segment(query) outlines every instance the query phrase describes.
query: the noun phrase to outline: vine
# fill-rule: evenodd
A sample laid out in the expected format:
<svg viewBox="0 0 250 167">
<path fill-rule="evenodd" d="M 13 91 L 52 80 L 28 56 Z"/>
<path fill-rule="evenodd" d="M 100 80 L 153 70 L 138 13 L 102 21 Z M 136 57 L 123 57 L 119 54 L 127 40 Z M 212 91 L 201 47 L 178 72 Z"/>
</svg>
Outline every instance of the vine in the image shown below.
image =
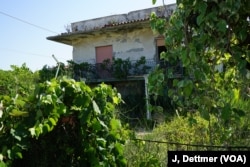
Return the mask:
<svg viewBox="0 0 250 167">
<path fill-rule="evenodd" d="M 173 79 L 172 84 L 173 88 L 168 89 L 168 96 L 174 100 L 178 105 L 182 114 L 185 114 L 190 111 L 195 112 L 200 112 L 202 117 L 209 121 L 211 114 L 216 115 L 222 126 L 226 127 L 228 132 L 233 127 L 227 123 L 231 122 L 237 123 L 236 118 L 240 117 L 244 117 L 247 110 L 242 110 L 235 105 L 243 98 L 243 94 L 239 92 L 244 92 L 242 83 L 249 84 L 249 67 L 250 62 L 249 51 L 249 41 L 250 37 L 249 18 L 250 16 L 248 10 L 249 6 L 249 2 L 245 0 L 238 0 L 216 1 L 211 0 L 205 1 L 179 0 L 175 11 L 167 22 L 163 18 L 159 18 L 153 13 L 151 16 L 151 25 L 154 30 L 165 36 L 165 43 L 168 50 L 161 54 L 161 58 L 166 61 L 170 61 L 180 60 L 185 69 L 185 73 L 183 77 L 179 79 Z M 162 88 L 167 87 L 163 83 Z M 224 134 L 229 137 L 230 133 Z M 165 77 L 165 74 L 160 71 Z M 154 0 L 153 3 L 157 2 Z"/>
<path fill-rule="evenodd" d="M 18 164 L 33 166 L 126 166 L 126 161 L 123 155 L 123 146 L 128 135 L 128 131 L 123 128 L 120 122 L 115 116 L 115 107 L 122 101 L 118 92 L 107 85 L 102 84 L 92 89 L 83 82 L 76 82 L 70 79 L 63 78 L 59 80 L 51 80 L 39 85 L 33 95 L 28 97 L 22 97 L 18 95 L 14 98 L 5 95 L 1 100 L 3 107 L 3 113 L 0 119 L 1 124 L 0 135 L 0 165 L 4 164 L 9 166 Z"/>
</svg>

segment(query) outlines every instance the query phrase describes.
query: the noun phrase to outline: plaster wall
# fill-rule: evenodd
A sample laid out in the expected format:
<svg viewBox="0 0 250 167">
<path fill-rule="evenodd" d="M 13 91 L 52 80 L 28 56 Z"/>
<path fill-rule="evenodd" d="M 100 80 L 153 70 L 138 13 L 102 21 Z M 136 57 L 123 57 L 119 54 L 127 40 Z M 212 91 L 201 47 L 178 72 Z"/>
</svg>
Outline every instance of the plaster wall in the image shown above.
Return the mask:
<svg viewBox="0 0 250 167">
<path fill-rule="evenodd" d="M 96 34 L 83 39 L 73 44 L 73 60 L 77 63 L 87 62 L 90 63 L 95 63 L 96 57 L 95 48 L 102 46 L 112 45 L 113 49 L 113 57 L 125 59 L 130 58 L 130 60 L 138 60 L 141 56 L 145 56 L 147 60 L 148 59 L 154 60 L 156 53 L 156 46 L 155 42 L 156 34 L 155 36 L 150 28 L 142 28 L 144 29 L 129 30 L 121 32 L 111 32 L 100 34 Z"/>
<path fill-rule="evenodd" d="M 126 14 L 121 14 L 103 17 L 98 18 L 94 19 L 86 20 L 72 23 L 71 25 L 72 29 L 73 32 L 84 31 L 89 31 L 98 28 L 100 28 L 106 25 L 119 23 L 132 21 L 135 20 L 149 19 L 151 13 L 153 12 L 157 14 L 157 16 L 162 17 L 170 17 L 170 16 L 175 9 L 176 8 L 176 4 L 172 4 L 170 5 L 162 6 L 151 8 L 133 11 Z"/>
</svg>

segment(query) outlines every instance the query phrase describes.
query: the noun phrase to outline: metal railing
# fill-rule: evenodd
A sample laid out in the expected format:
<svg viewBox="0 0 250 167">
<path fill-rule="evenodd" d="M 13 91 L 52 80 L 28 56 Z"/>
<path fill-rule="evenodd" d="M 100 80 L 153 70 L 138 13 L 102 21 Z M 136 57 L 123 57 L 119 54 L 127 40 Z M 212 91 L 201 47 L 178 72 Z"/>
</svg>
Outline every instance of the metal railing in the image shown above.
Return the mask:
<svg viewBox="0 0 250 167">
<path fill-rule="evenodd" d="M 179 77 L 183 75 L 183 68 L 181 63 L 173 64 L 169 64 L 171 63 L 162 61 L 160 62 L 155 62 L 157 61 L 148 58 L 144 64 L 138 64 L 137 61 L 131 61 L 119 64 L 115 63 L 105 63 L 87 64 L 84 67 L 75 69 L 74 72 L 74 79 L 79 80 L 83 79 L 88 81 L 102 79 L 126 79 L 127 77 L 140 76 L 145 75 L 143 74 L 148 74 L 158 66 L 161 68 L 163 68 L 170 77 Z"/>
</svg>

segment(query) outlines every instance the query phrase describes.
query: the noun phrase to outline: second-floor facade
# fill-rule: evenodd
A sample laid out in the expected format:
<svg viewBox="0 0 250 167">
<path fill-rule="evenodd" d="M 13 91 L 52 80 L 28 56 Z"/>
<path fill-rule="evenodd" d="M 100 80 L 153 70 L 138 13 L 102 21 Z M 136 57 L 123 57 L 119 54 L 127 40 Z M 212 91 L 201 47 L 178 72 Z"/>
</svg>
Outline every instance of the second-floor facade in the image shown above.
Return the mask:
<svg viewBox="0 0 250 167">
<path fill-rule="evenodd" d="M 55 36 L 48 37 L 47 39 L 73 46 L 73 61 L 78 68 L 74 70 L 77 78 L 83 78 L 87 80 L 98 80 L 98 81 L 107 79 L 122 78 L 141 76 L 144 74 L 148 74 L 156 65 L 160 63 L 160 53 L 165 50 L 166 51 L 164 38 L 158 34 L 153 32 L 150 26 L 150 16 L 152 12 L 155 12 L 157 16 L 168 19 L 177 6 L 173 4 L 170 5 L 152 8 L 129 12 L 128 14 L 113 15 L 94 19 L 77 22 L 71 24 L 71 31 Z M 181 72 L 179 68 L 180 66 L 176 64 L 176 72 Z M 167 64 L 161 64 L 167 67 L 171 65 Z"/>
</svg>

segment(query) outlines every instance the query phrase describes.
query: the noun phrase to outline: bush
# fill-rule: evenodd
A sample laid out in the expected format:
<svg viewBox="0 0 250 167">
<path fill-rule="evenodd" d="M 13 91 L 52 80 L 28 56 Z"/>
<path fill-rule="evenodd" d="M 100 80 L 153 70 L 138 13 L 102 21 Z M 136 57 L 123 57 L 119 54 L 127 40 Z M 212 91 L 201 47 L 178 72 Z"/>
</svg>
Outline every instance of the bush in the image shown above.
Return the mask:
<svg viewBox="0 0 250 167">
<path fill-rule="evenodd" d="M 182 116 L 178 117 L 172 117 L 172 120 L 157 126 L 152 132 L 148 133 L 137 133 L 136 137 L 142 140 L 132 140 L 126 144 L 125 151 L 125 155 L 129 166 L 135 166 L 135 167 L 147 164 L 146 166 L 167 166 L 167 151 L 170 150 L 190 150 L 188 151 L 195 150 L 203 151 L 212 150 L 225 150 L 231 146 L 242 146 L 249 147 L 250 143 L 249 136 L 250 138 L 249 123 L 249 116 L 243 117 L 237 123 L 232 121 L 231 128 L 222 128 L 223 124 L 214 116 L 210 115 L 210 121 L 205 120 L 197 113 L 193 114 L 186 117 Z M 222 146 L 226 148 L 213 148 L 208 146 Z M 245 101 L 244 104 L 248 104 Z"/>
<path fill-rule="evenodd" d="M 0 165 L 17 166 L 87 166 L 126 166 L 126 160 L 123 155 L 124 144 L 128 133 L 122 126 L 120 122 L 115 116 L 115 108 L 121 101 L 120 95 L 108 85 L 102 84 L 92 89 L 83 82 L 77 82 L 64 78 L 64 79 L 48 81 L 39 85 L 34 94 L 26 98 L 18 95 L 14 98 L 7 96 L 2 97 L 2 101 L 3 107 L 0 119 Z"/>
</svg>

